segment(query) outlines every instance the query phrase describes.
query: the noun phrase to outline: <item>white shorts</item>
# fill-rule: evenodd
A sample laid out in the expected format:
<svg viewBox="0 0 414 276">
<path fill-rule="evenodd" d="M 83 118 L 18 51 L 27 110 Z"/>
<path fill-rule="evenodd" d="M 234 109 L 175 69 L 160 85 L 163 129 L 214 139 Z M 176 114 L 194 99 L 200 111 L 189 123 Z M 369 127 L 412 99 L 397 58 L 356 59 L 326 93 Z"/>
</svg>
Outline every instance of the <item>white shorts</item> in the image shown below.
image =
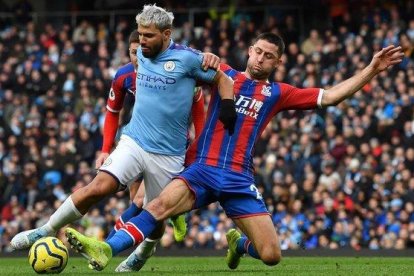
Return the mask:
<svg viewBox="0 0 414 276">
<path fill-rule="evenodd" d="M 159 195 L 166 185 L 170 183 L 173 177 L 177 176 L 183 171 L 184 167 L 183 165 L 185 156 L 173 156 L 160 154 L 150 153 L 141 148 L 133 139 L 125 135 L 122 135 L 118 144 L 114 151 L 109 156 L 99 170 L 108 173 L 117 179 L 120 185 L 120 190 L 124 189 L 136 180 L 142 175 L 144 176 L 145 192 L 144 205 Z"/>
</svg>

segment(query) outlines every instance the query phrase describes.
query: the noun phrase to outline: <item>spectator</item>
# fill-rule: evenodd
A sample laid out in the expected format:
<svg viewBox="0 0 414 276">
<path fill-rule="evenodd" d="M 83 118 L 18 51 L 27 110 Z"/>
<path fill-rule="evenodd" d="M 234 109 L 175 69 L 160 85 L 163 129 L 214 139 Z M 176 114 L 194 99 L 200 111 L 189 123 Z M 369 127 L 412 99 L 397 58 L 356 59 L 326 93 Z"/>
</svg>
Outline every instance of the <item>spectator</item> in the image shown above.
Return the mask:
<svg viewBox="0 0 414 276">
<path fill-rule="evenodd" d="M 284 63 L 270 81 L 289 82 L 297 86 L 331 86 L 348 77 L 350 72 L 366 66 L 370 55 L 385 45 L 395 42 L 404 48 L 405 58 L 400 67 L 384 72 L 361 89 L 354 99 L 323 111 L 281 113 L 269 124 L 258 142 L 254 158 L 255 177 L 279 233 L 282 248 L 339 248 L 343 247 L 379 249 L 384 248 L 414 248 L 414 115 L 412 111 L 414 100 L 414 19 L 404 17 L 405 1 L 391 6 L 380 3 L 376 9 L 354 8 L 352 15 L 343 1 L 329 1 L 334 28 L 311 29 L 308 37 L 302 42 L 297 17 L 287 14 L 277 16 L 270 9 L 267 17 L 248 11 L 242 13 L 233 9 L 234 3 L 228 1 L 222 5 L 229 8 L 221 15 L 212 8 L 213 18 L 197 18 L 193 26 L 188 22 L 179 25 L 183 34 L 177 39 L 201 49 L 218 53 L 236 69 L 245 62 L 252 37 L 264 27 L 282 34 L 287 42 L 287 50 L 282 59 Z M 132 27 L 125 18 L 120 19 L 113 30 L 103 21 L 84 20 L 73 30 L 67 23 L 57 27 L 48 23 L 41 30 L 24 12 L 18 24 L 0 24 L 0 208 L 0 251 L 7 250 L 10 238 L 19 231 L 41 224 L 66 195 L 89 182 L 93 174 L 92 165 L 101 142 L 101 131 L 106 99 L 114 71 L 127 61 L 126 37 Z M 162 242 L 164 247 L 204 247 L 221 249 L 226 247 L 225 233 L 232 225 L 219 206 L 213 205 L 189 215 L 190 232 L 183 246 L 173 243 L 172 228 L 168 228 Z M 92 211 L 82 225 L 84 230 L 102 237 L 126 206 L 128 197 L 122 192 Z M 209 87 L 203 87 L 206 102 L 209 102 Z M 28 1 L 19 1 L 20 8 Z"/>
</svg>

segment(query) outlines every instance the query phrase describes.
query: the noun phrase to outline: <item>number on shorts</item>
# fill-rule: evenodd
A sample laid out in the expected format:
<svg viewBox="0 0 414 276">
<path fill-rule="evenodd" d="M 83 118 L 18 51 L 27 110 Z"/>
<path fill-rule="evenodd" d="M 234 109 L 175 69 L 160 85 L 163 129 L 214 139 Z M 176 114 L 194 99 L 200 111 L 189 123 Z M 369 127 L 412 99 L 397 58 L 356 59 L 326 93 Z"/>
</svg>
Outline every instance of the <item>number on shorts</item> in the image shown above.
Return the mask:
<svg viewBox="0 0 414 276">
<path fill-rule="evenodd" d="M 262 200 L 263 198 L 257 187 L 253 184 L 250 185 L 250 190 L 256 192 L 256 197 L 258 200 Z"/>
</svg>

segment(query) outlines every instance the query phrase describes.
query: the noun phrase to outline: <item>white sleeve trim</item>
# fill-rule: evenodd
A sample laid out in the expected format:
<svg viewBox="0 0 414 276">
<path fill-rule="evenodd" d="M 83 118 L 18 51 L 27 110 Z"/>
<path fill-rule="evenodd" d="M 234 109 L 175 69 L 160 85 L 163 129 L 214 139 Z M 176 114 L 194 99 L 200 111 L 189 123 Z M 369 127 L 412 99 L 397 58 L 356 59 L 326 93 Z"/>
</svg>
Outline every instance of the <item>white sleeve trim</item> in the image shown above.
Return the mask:
<svg viewBox="0 0 414 276">
<path fill-rule="evenodd" d="M 197 99 L 194 100 L 194 102 L 198 102 L 203 96 L 203 92 L 201 91 L 200 90 L 199 97 L 198 95 Z"/>
<path fill-rule="evenodd" d="M 322 103 L 322 101 L 323 95 L 325 91 L 324 89 L 320 89 L 319 92 L 317 100 L 317 104 L 318 108 L 323 108 Z"/>
<path fill-rule="evenodd" d="M 112 112 L 113 113 L 118 113 L 121 111 L 119 110 L 115 110 L 111 108 L 107 105 L 106 107 L 108 111 Z"/>
</svg>

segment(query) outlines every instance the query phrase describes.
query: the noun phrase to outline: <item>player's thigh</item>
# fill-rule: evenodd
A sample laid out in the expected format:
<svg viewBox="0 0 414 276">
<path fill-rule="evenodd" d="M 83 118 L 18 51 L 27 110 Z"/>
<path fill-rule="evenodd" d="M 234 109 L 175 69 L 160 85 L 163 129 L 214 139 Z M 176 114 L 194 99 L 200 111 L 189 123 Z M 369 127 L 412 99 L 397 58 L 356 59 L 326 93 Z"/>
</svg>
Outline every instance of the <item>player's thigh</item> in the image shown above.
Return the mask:
<svg viewBox="0 0 414 276">
<path fill-rule="evenodd" d="M 192 209 L 194 202 L 194 195 L 190 189 L 182 179 L 175 179 L 163 189 L 159 195 L 159 196 L 150 201 L 145 207 L 157 220 L 163 220 L 172 216 L 184 213 Z"/>
<path fill-rule="evenodd" d="M 249 176 L 233 172 L 228 172 L 223 177 L 226 185 L 221 194 L 220 203 L 228 216 L 234 220 L 237 225 L 248 237 L 253 244 L 259 255 L 262 261 L 269 265 L 273 265 L 279 262 L 281 255 L 279 241 L 276 230 L 273 224 L 262 196 L 256 187 L 253 183 L 253 179 Z"/>
<path fill-rule="evenodd" d="M 149 158 L 146 160 L 146 164 L 144 176 L 145 190 L 144 206 L 150 201 L 157 197 L 166 186 L 171 182 L 173 178 L 177 176 L 182 172 L 184 168 L 183 164 L 184 160 L 184 156 L 170 156 L 158 154 L 149 154 Z"/>
<path fill-rule="evenodd" d="M 139 178 L 143 171 L 147 157 L 148 154 L 134 141 L 130 137 L 123 135 L 114 151 L 113 151 L 105 161 L 103 165 L 99 169 L 99 171 L 105 172 L 113 176 L 119 182 L 120 186 L 120 190 L 125 188 Z"/>
<path fill-rule="evenodd" d="M 142 207 L 145 194 L 145 186 L 141 177 L 139 179 L 130 184 L 129 186 L 130 200 L 134 202 L 138 207 Z"/>
<path fill-rule="evenodd" d="M 93 204 L 106 196 L 110 195 L 114 193 L 118 190 L 118 183 L 116 179 L 111 175 L 104 172 L 98 172 L 94 179 L 87 185 L 75 191 L 71 196 L 72 199 L 75 205 L 79 209 L 86 210 Z"/>
<path fill-rule="evenodd" d="M 262 261 L 270 265 L 275 265 L 280 261 L 281 257 L 281 251 L 280 247 L 279 240 L 276 230 L 269 215 L 261 214 L 261 215 L 236 218 L 233 219 L 236 224 L 249 239 L 252 242 Z"/>
</svg>

